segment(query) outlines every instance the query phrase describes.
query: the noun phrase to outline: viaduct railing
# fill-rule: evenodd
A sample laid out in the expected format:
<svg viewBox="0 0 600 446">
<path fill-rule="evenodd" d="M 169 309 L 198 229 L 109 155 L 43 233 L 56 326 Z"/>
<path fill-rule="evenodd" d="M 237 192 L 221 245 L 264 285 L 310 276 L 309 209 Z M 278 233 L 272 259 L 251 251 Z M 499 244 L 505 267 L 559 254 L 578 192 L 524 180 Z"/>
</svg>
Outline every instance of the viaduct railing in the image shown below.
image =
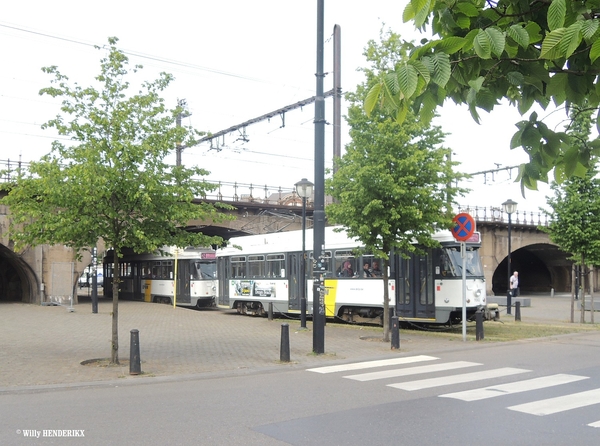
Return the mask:
<svg viewBox="0 0 600 446">
<path fill-rule="evenodd" d="M 276 186 L 261 185 L 253 183 L 226 182 L 206 180 L 207 182 L 215 185 L 215 190 L 207 193 L 206 198 L 210 200 L 246 203 L 257 205 L 261 204 L 291 206 L 302 206 L 302 201 L 293 188 Z M 477 222 L 496 223 L 508 223 L 508 216 L 500 206 L 481 206 L 459 205 L 456 211 L 469 213 Z M 530 226 L 547 226 L 549 222 L 548 216 L 540 211 L 517 210 L 511 217 L 511 224 Z M 19 172 L 29 167 L 29 163 L 25 162 L 6 160 L 0 160 L 0 182 L 8 182 L 17 176 Z M 312 203 L 309 198 L 307 202 L 307 210 L 312 213 Z"/>
</svg>

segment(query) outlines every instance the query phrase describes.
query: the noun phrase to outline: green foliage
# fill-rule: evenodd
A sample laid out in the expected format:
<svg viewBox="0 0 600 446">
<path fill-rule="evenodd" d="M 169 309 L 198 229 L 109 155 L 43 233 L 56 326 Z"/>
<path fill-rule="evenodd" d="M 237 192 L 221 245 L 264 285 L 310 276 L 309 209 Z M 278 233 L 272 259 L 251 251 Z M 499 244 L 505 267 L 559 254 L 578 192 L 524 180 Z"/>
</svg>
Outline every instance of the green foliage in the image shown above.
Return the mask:
<svg viewBox="0 0 600 446">
<path fill-rule="evenodd" d="M 77 84 L 69 85 L 69 79 L 52 66 L 42 70 L 53 76 L 50 87 L 41 90 L 40 94 L 63 98 L 61 111 L 55 118 L 44 124 L 43 128 L 55 128 L 59 135 L 69 137 L 71 144 L 54 141 L 50 153 L 37 162 L 32 162 L 28 171 L 19 176 L 15 184 L 5 186 L 10 192 L 1 202 L 10 207 L 11 221 L 10 236 L 18 249 L 27 245 L 61 244 L 74 248 L 78 253 L 103 239 L 107 247 L 114 248 L 114 263 L 116 272 L 123 248 L 131 248 L 136 252 L 152 252 L 165 245 L 186 246 L 207 246 L 221 243 L 221 238 L 186 232 L 185 228 L 190 220 L 221 221 L 226 217 L 217 210 L 228 206 L 193 201 L 202 198 L 215 187 L 199 178 L 208 173 L 202 169 L 170 166 L 163 161 L 179 142 L 190 145 L 199 133 L 190 128 L 176 126 L 176 118 L 182 109 L 167 110 L 161 95 L 174 77 L 163 72 L 154 82 L 142 82 L 136 93 L 132 93 L 126 77 L 131 74 L 126 56 L 116 48 L 117 38 L 110 38 L 108 54 L 101 61 L 100 73 L 96 78 L 96 86 L 84 88 Z M 113 283 L 113 297 L 111 362 L 118 363 L 118 278 Z M 137 66 L 131 71 L 136 72 L 142 67 Z"/>
<path fill-rule="evenodd" d="M 55 66 L 42 69 L 54 77 L 50 87 L 41 90 L 40 94 L 63 98 L 61 113 L 42 127 L 55 128 L 59 134 L 71 138 L 71 143 L 53 142 L 51 152 L 39 161 L 31 163 L 30 170 L 17 179 L 3 203 L 10 206 L 12 217 L 11 237 L 19 247 L 44 243 L 65 245 L 80 250 L 93 246 L 101 238 L 118 252 L 125 246 L 139 252 L 151 252 L 164 245 L 203 246 L 220 243 L 219 239 L 183 231 L 189 219 L 218 220 L 223 218 L 216 207 L 205 203 L 193 204 L 192 199 L 204 197 L 213 187 L 199 178 L 208 173 L 201 169 L 169 166 L 163 161 L 180 140 L 189 145 L 196 134 L 192 129 L 174 126 L 179 109 L 168 110 L 160 94 L 174 78 L 164 72 L 154 82 L 144 82 L 138 92 L 130 93 L 130 83 L 124 79 L 129 74 L 127 57 L 115 47 L 117 39 L 109 39 L 110 51 L 101 62 L 101 72 L 96 78 L 100 88 L 69 85 L 68 78 L 60 73 Z"/>
<path fill-rule="evenodd" d="M 555 243 L 564 251 L 572 254 L 571 259 L 576 263 L 582 265 L 590 264 L 600 265 L 600 181 L 595 170 L 591 169 L 582 177 L 573 177 L 565 180 L 563 184 L 553 183 L 551 187 L 555 195 L 546 200 L 553 212 L 544 211 L 550 218 L 550 225 L 539 228 L 549 234 L 551 240 Z M 592 123 L 591 116 L 592 110 L 584 108 L 575 107 L 571 113 L 573 121 L 571 126 L 568 130 L 572 138 L 574 149 L 582 148 L 587 145 Z"/>
<path fill-rule="evenodd" d="M 368 116 L 362 106 L 364 99 L 373 95 L 372 85 L 376 82 L 375 70 L 381 65 L 381 56 L 392 62 L 394 54 L 400 58 L 408 47 L 400 42 L 396 34 L 382 35 L 382 43 L 369 42 L 365 55 L 372 66 L 363 70 L 368 80 L 346 96 L 350 103 L 347 119 L 350 126 L 351 143 L 346 146 L 346 154 L 336 162 L 337 171 L 326 182 L 326 193 L 335 199 L 325 208 L 329 222 L 343 225 L 350 237 L 359 239 L 368 251 L 385 259 L 384 282 L 387 274 L 388 255 L 392 249 L 404 254 L 415 251 L 414 241 L 425 247 L 438 246 L 431 236 L 436 230 L 450 228 L 452 217 L 451 204 L 461 191 L 454 185 L 462 176 L 453 171 L 454 163 L 450 161 L 450 150 L 442 147 L 444 135 L 439 128 L 433 128 L 416 119 L 410 111 L 402 121 L 388 119 L 385 104 L 374 107 Z M 386 83 L 382 88 L 407 93 L 420 86 L 414 81 L 421 65 L 395 60 L 396 71 L 404 74 L 397 76 L 398 82 Z M 384 286 L 384 335 L 387 336 L 388 289 Z"/>
<path fill-rule="evenodd" d="M 596 0 L 577 2 L 554 0 L 543 2 L 525 2 L 518 0 L 483 1 L 477 0 L 410 0 L 404 10 L 403 21 L 412 21 L 417 28 L 430 30 L 433 37 L 412 48 L 408 60 L 401 60 L 405 66 L 421 61 L 428 72 L 416 71 L 417 80 L 394 67 L 379 70 L 378 80 L 364 100 L 365 111 L 370 114 L 377 108 L 400 120 L 407 119 L 409 109 L 427 124 L 433 117 L 432 109 L 443 104 L 446 99 L 468 106 L 475 121 L 479 122 L 479 108 L 490 112 L 503 98 L 516 107 L 522 115 L 528 113 L 535 103 L 544 109 L 552 102 L 569 110 L 585 101 L 595 113 L 595 121 L 600 123 L 600 87 L 598 75 L 600 71 L 600 2 Z M 517 125 L 519 129 L 513 140 L 513 147 L 522 147 L 529 156 L 529 162 L 520 167 L 522 188 L 536 189 L 538 180 L 547 182 L 549 173 L 554 171 L 556 180 L 562 181 L 574 175 L 582 177 L 591 166 L 590 159 L 600 153 L 594 143 L 574 151 L 570 135 L 547 129 L 534 113 Z M 384 84 L 393 84 L 392 74 L 413 88 L 379 88 Z"/>
</svg>

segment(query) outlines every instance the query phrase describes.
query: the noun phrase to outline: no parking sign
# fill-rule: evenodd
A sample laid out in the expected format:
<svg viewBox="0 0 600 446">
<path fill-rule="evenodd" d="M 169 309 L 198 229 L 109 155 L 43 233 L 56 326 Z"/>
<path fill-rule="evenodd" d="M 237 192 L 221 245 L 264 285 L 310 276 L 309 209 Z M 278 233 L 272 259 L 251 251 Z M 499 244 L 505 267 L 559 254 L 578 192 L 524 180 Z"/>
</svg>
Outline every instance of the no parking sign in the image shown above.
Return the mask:
<svg viewBox="0 0 600 446">
<path fill-rule="evenodd" d="M 476 226 L 475 222 L 473 218 L 470 214 L 466 213 L 459 213 L 452 219 L 455 225 L 452 229 L 452 233 L 454 237 L 458 241 L 466 241 L 472 236 L 475 231 Z"/>
</svg>

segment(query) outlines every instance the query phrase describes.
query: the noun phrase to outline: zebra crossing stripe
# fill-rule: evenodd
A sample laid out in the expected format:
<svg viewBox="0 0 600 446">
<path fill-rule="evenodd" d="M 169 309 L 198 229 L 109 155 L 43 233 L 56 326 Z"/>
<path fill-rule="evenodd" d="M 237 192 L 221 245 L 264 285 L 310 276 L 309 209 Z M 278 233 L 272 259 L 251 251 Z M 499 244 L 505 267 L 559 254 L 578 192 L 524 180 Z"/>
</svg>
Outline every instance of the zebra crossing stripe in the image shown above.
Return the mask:
<svg viewBox="0 0 600 446">
<path fill-rule="evenodd" d="M 459 392 L 444 394 L 438 396 L 444 398 L 452 398 L 467 401 L 476 401 L 494 397 L 550 387 L 574 382 L 589 378 L 590 377 L 563 374 L 554 375 L 542 377 L 511 383 L 491 386 Z"/>
<path fill-rule="evenodd" d="M 417 356 L 370 361 L 323 367 L 307 369 L 307 371 L 325 374 L 343 371 L 347 371 L 395 365 L 400 365 L 426 361 L 436 360 L 440 358 L 424 355 L 419 355 Z"/>
<path fill-rule="evenodd" d="M 508 409 L 521 412 L 539 416 L 543 416 L 569 410 L 596 404 L 600 404 L 600 388 L 591 390 L 562 396 L 508 407 Z"/>
<path fill-rule="evenodd" d="M 600 427 L 600 421 L 599 421 L 592 423 L 588 424 L 588 426 L 597 428 Z"/>
<path fill-rule="evenodd" d="M 483 364 L 463 361 L 456 361 L 456 362 L 419 366 L 401 369 L 396 369 L 360 374 L 356 375 L 344 376 L 344 378 L 360 381 L 370 381 L 380 379 L 399 377 L 425 373 L 429 373 L 441 371 L 451 370 L 468 367 L 479 366 Z"/>
<path fill-rule="evenodd" d="M 506 367 L 484 371 L 447 376 L 443 377 L 426 379 L 394 384 L 390 384 L 387 386 L 403 390 L 412 391 L 448 385 L 470 382 L 487 379 L 513 375 L 528 372 L 530 372 L 530 370 Z"/>
</svg>

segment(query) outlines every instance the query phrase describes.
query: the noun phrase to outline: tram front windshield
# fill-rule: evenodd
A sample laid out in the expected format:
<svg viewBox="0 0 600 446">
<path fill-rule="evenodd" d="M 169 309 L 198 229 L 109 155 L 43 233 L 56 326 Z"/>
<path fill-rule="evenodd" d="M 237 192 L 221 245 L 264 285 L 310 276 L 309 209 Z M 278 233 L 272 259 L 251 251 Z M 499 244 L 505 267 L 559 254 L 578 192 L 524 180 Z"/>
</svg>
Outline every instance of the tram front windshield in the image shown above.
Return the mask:
<svg viewBox="0 0 600 446">
<path fill-rule="evenodd" d="M 192 264 L 192 270 L 191 274 L 193 280 L 212 279 L 216 278 L 216 262 L 211 262 L 193 261 Z"/>
<path fill-rule="evenodd" d="M 461 256 L 461 252 L 460 247 L 450 247 L 441 249 L 441 257 L 440 261 L 441 275 L 447 277 L 462 277 L 462 268 L 463 260 Z M 481 260 L 478 249 L 467 248 L 465 261 L 467 277 L 483 277 L 483 270 Z"/>
</svg>

